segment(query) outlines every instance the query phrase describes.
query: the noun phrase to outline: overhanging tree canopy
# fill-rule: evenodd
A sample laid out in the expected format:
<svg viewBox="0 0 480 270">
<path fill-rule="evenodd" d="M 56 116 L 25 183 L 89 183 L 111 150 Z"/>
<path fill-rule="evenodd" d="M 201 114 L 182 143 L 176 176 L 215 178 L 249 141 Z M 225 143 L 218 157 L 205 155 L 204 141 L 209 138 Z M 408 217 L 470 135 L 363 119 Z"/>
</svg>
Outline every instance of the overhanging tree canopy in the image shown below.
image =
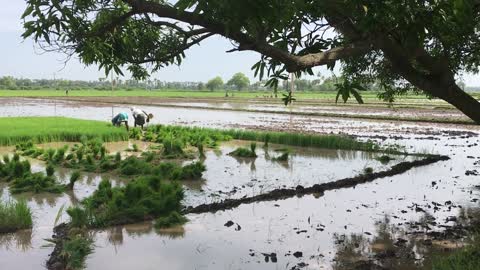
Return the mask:
<svg viewBox="0 0 480 270">
<path fill-rule="evenodd" d="M 59 50 L 71 55 L 77 54 L 85 64 L 98 64 L 107 71 L 122 73 L 122 68 L 127 68 L 136 78 L 142 78 L 166 65 L 181 63 L 187 49 L 214 35 L 220 35 L 233 41 L 234 47 L 231 51 L 251 50 L 261 53 L 260 61 L 252 67 L 259 77 L 269 76 L 269 86 L 276 86 L 279 79 L 285 79 L 288 72 L 311 73 L 312 67 L 326 65 L 331 68 L 340 61 L 345 84 L 379 82 L 387 99 L 409 91 L 421 91 L 430 96 L 440 98 L 452 104 L 476 122 L 480 124 L 480 103 L 456 86 L 455 77 L 465 71 L 477 73 L 480 62 L 480 0 L 386 0 L 382 1 L 368 0 L 351 1 L 341 0 L 178 0 L 174 6 L 162 0 L 27 0 L 28 5 L 24 14 L 24 37 L 31 36 L 47 50 Z"/>
</svg>

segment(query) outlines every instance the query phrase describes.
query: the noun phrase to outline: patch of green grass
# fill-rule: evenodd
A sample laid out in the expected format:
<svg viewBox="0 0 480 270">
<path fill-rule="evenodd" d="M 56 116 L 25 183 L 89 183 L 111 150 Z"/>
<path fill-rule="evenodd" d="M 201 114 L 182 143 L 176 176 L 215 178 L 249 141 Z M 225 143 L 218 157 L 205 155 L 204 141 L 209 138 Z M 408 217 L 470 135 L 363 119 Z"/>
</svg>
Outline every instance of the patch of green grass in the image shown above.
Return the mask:
<svg viewBox="0 0 480 270">
<path fill-rule="evenodd" d="M 440 257 L 433 260 L 432 266 L 432 270 L 476 270 L 480 269 L 480 241 L 478 240 L 478 236 L 476 236 L 477 239 L 472 244 L 461 249 L 448 256 L 444 257 Z"/>
<path fill-rule="evenodd" d="M 184 224 L 189 220 L 177 212 L 173 210 L 169 215 L 162 217 L 157 218 L 154 225 L 156 229 L 160 229 L 167 228 L 179 225 L 183 225 Z"/>
<path fill-rule="evenodd" d="M 96 138 L 100 138 L 104 141 L 120 141 L 128 139 L 128 134 L 126 130 L 121 128 L 113 127 L 109 123 L 98 121 L 83 120 L 70 118 L 58 117 L 4 117 L 0 119 L 0 145 L 13 145 L 30 141 L 33 143 L 41 143 L 61 141 L 78 142 L 85 138 L 89 139 Z"/>
<path fill-rule="evenodd" d="M 18 230 L 32 228 L 32 214 L 30 209 L 25 201 L 20 201 L 18 202 L 8 202 L 6 203 L 0 202 L 0 233 L 14 232 Z"/>
<path fill-rule="evenodd" d="M 110 181 L 105 179 L 100 183 L 98 189 L 89 197 L 82 201 L 81 206 L 70 207 L 67 211 L 71 219 L 71 224 L 80 227 L 87 227 L 92 228 L 131 223 L 152 219 L 159 216 L 166 216 L 175 211 L 180 211 L 183 194 L 183 190 L 181 185 L 175 182 L 169 183 L 162 182 L 161 178 L 156 176 L 142 176 L 130 182 L 124 186 L 112 187 Z"/>
</svg>

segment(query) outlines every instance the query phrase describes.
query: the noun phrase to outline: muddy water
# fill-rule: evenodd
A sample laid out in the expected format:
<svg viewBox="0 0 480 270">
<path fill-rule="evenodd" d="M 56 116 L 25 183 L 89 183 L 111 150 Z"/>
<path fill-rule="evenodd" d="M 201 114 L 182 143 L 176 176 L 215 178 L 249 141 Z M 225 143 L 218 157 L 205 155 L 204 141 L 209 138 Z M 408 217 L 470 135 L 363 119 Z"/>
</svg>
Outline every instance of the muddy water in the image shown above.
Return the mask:
<svg viewBox="0 0 480 270">
<path fill-rule="evenodd" d="M 138 224 L 110 229 L 97 233 L 95 253 L 87 260 L 88 269 L 158 269 L 159 264 L 168 269 L 347 269 L 360 260 L 374 259 L 391 269 L 428 269 L 432 254 L 441 255 L 445 247 L 455 247 L 455 243 L 434 242 L 432 246 L 423 245 L 420 239 L 413 239 L 403 232 L 426 229 L 414 227 L 416 221 L 435 219 L 437 226 L 429 225 L 431 230 L 443 230 L 445 226 L 455 225 L 450 216 L 457 216 L 470 209 L 477 209 L 480 190 L 474 187 L 480 185 L 479 176 L 464 174 L 468 170 L 480 170 L 478 148 L 478 128 L 473 126 L 358 120 L 321 117 L 309 117 L 169 108 L 145 107 L 156 115 L 155 121 L 162 123 L 195 125 L 217 127 L 237 127 L 327 133 L 340 133 L 377 138 L 383 142 L 400 144 L 413 151 L 430 152 L 450 155 L 451 160 L 412 170 L 404 174 L 386 178 L 352 188 L 326 192 L 324 196 L 312 196 L 244 205 L 234 209 L 213 214 L 189 215 L 190 222 L 182 228 L 172 232 L 159 232 L 152 229 L 150 224 Z M 353 154 L 339 159 L 329 159 L 335 154 L 317 153 L 320 162 L 314 166 L 306 165 L 313 156 L 301 152 L 290 160 L 293 167 L 282 167 L 261 157 L 255 163 L 255 170 L 248 164 L 233 159 L 224 161 L 232 170 L 222 173 L 215 154 L 208 154 L 208 159 L 213 158 L 210 166 L 225 182 L 208 176 L 202 185 L 191 186 L 187 200 L 193 204 L 199 201 L 199 188 L 204 189 L 204 194 L 222 194 L 218 196 L 238 196 L 230 193 L 236 181 L 244 181 L 246 188 L 236 192 L 254 193 L 260 190 L 259 186 L 247 186 L 252 179 L 266 179 L 274 169 L 282 172 L 283 179 L 290 179 L 293 170 L 306 168 L 295 173 L 303 174 L 302 181 L 323 181 L 333 172 L 347 174 L 352 173 L 351 167 L 360 161 L 371 164 L 368 158 Z M 30 204 L 40 211 L 41 220 L 36 220 L 31 239 L 24 245 L 14 239 L 0 249 L 0 265 L 6 269 L 37 269 L 45 260 L 49 249 L 41 249 L 41 239 L 51 234 L 51 229 L 40 230 L 44 226 L 51 226 L 57 209 L 65 202 L 71 199 L 64 195 L 51 202 L 51 211 L 41 212 L 49 204 L 47 199 L 30 200 Z M 1 115 L 57 115 L 106 120 L 111 113 L 111 106 L 102 104 L 95 106 L 73 102 L 55 103 L 35 100 L 2 100 L 5 104 L 0 110 Z M 392 246 L 399 236 L 406 240 L 405 252 L 414 251 L 415 258 L 380 260 L 375 255 Z M 86 196 L 99 180 L 93 177 L 89 185 L 86 178 L 75 190 L 76 197 Z M 264 255 L 276 253 L 276 263 Z M 235 223 L 231 228 L 223 226 L 229 219 Z M 128 107 L 114 106 L 115 113 Z M 303 257 L 296 258 L 293 254 L 299 250 Z M 396 247 L 395 253 L 401 257 L 402 250 Z M 243 177 L 231 176 L 229 172 L 237 173 Z M 323 175 L 308 179 L 309 175 Z M 338 160 L 343 166 L 335 165 Z M 3 188 L 4 197 L 8 190 Z M 440 205 L 436 210 L 433 203 Z M 270 168 L 262 171 L 263 166 Z"/>
<path fill-rule="evenodd" d="M 204 180 L 186 182 L 187 189 L 186 205 L 193 206 L 204 203 L 210 203 L 229 198 L 240 198 L 244 196 L 255 196 L 279 188 L 293 188 L 300 185 L 305 187 L 337 180 L 362 174 L 365 168 L 369 167 L 376 171 L 384 170 L 400 162 L 412 160 L 414 157 L 402 156 L 392 156 L 394 160 L 385 165 L 374 159 L 382 154 L 357 151 L 349 151 L 295 147 L 289 147 L 290 155 L 288 161 L 275 161 L 271 159 L 282 155 L 277 150 L 286 147 L 281 145 L 270 145 L 268 149 L 259 146 L 256 151 L 258 158 L 239 158 L 228 155 L 238 147 L 249 147 L 249 142 L 233 141 L 224 144 L 216 151 L 208 151 L 204 162 L 208 170 L 203 175 Z"/>
<path fill-rule="evenodd" d="M 432 258 L 445 252 L 445 246 L 455 247 L 455 243 L 434 242 L 430 245 L 422 244 L 421 239 L 412 238 L 401 231 L 413 229 L 410 225 L 418 221 L 430 219 L 436 220 L 439 224 L 430 229 L 442 230 L 441 226 L 452 226 L 455 222 L 447 221 L 447 217 L 460 215 L 463 208 L 479 206 L 471 199 L 480 198 L 480 191 L 472 187 L 479 184 L 478 177 L 465 177 L 464 172 L 471 164 L 458 164 L 465 156 L 477 151 L 467 147 L 470 151 L 454 154 L 452 161 L 442 162 L 426 167 L 414 169 L 404 174 L 358 186 L 353 189 L 344 189 L 326 193 L 322 197 L 308 196 L 271 202 L 264 202 L 241 206 L 235 209 L 211 214 L 188 215 L 190 222 L 175 233 L 171 234 L 156 231 L 148 224 L 114 228 L 97 234 L 97 249 L 88 261 L 89 268 L 114 269 L 153 269 L 160 264 L 170 269 L 291 269 L 295 266 L 306 266 L 298 269 L 346 269 L 359 260 L 372 259 L 375 252 L 380 253 L 392 247 L 400 236 L 408 242 L 404 247 L 395 249 L 395 253 L 414 254 L 415 258 L 390 260 L 383 263 L 393 269 L 428 269 Z M 265 254 L 276 253 L 277 262 L 266 261 Z M 433 201 L 441 205 L 438 210 L 433 210 Z M 461 139 L 451 139 L 448 143 L 460 143 Z M 229 220 L 235 223 L 230 227 L 223 226 Z M 449 148 L 444 146 L 438 146 L 440 153 Z M 292 256 L 296 252 L 302 252 L 302 257 Z"/>
</svg>

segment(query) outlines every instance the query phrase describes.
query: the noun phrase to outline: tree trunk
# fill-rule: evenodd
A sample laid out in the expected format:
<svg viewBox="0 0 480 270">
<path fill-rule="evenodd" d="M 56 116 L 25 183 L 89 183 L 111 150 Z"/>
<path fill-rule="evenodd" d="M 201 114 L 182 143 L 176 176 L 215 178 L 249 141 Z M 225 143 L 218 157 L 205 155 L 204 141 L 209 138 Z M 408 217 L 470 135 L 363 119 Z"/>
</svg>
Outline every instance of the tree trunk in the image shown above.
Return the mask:
<svg viewBox="0 0 480 270">
<path fill-rule="evenodd" d="M 467 116 L 478 124 L 480 124 L 480 102 L 478 101 L 467 93 L 463 91 L 460 87 L 455 84 L 450 84 L 448 85 L 441 85 L 439 89 L 432 91 L 432 95 L 433 94 L 444 100 L 454 106 L 462 112 Z"/>
</svg>

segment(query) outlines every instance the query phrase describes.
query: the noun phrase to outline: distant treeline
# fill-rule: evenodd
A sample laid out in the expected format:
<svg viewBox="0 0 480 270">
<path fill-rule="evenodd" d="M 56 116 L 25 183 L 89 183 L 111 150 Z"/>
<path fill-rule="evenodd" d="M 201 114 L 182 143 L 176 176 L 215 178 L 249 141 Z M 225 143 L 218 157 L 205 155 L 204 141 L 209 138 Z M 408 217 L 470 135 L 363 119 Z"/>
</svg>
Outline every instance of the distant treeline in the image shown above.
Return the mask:
<svg viewBox="0 0 480 270">
<path fill-rule="evenodd" d="M 250 84 L 249 82 L 243 87 L 239 87 L 231 83 L 221 81 L 214 88 L 210 87 L 208 82 L 174 82 L 162 81 L 155 79 L 146 81 L 128 80 L 115 79 L 113 83 L 109 80 L 101 79 L 94 81 L 68 80 L 64 79 L 33 79 L 17 78 L 9 76 L 0 77 L 0 89 L 7 90 L 39 90 L 43 89 L 62 90 L 85 90 L 89 89 L 104 90 L 111 90 L 112 86 L 117 90 L 139 90 L 137 89 L 154 90 L 170 89 L 181 90 L 217 90 L 264 91 L 271 91 L 271 89 L 265 86 L 266 81 L 260 81 Z M 295 82 L 295 89 L 299 91 L 335 91 L 335 80 L 331 78 L 321 80 L 319 79 L 314 80 L 298 79 Z M 282 90 L 290 88 L 288 82 L 284 82 L 280 87 Z"/>
<path fill-rule="evenodd" d="M 71 80 L 61 79 L 33 79 L 17 78 L 9 76 L 4 76 L 0 78 L 0 90 L 39 90 L 43 89 L 62 90 L 85 90 L 89 89 L 102 90 L 111 90 L 113 88 L 117 90 L 136 90 L 140 89 L 151 90 L 165 90 L 169 89 L 180 90 L 216 90 L 220 91 L 227 90 L 250 91 L 271 91 L 271 89 L 265 86 L 266 81 L 260 81 L 250 84 L 249 80 L 244 81 L 240 88 L 238 84 L 233 78 L 226 83 L 219 77 L 214 78 L 206 83 L 202 82 L 171 82 L 155 79 L 144 81 L 115 79 L 113 82 L 104 78 L 94 81 Z M 307 79 L 298 79 L 294 81 L 296 91 L 336 91 L 336 79 L 333 77 L 309 80 Z M 285 90 L 290 89 L 289 81 L 283 81 L 278 90 Z M 480 91 L 480 87 L 466 87 L 462 82 L 462 87 L 467 91 Z M 378 90 L 374 85 L 369 85 L 368 89 L 373 91 Z"/>
</svg>

